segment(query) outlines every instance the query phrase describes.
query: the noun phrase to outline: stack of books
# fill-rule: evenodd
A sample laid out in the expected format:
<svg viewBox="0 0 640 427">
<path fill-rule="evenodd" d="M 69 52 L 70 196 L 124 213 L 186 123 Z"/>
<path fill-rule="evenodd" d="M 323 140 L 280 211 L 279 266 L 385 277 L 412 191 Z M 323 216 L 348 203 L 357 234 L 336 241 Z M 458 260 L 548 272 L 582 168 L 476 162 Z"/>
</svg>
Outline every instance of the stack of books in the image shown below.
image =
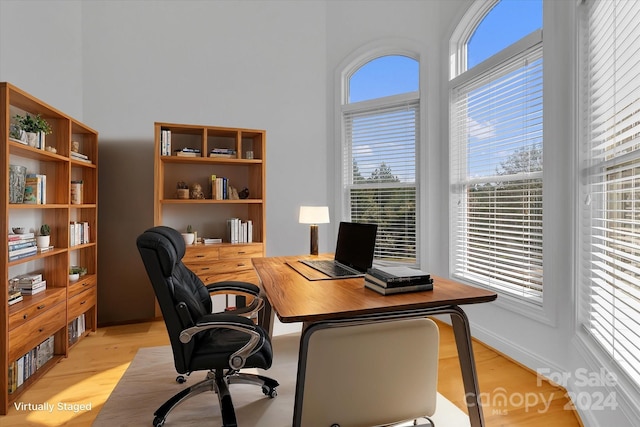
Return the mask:
<svg viewBox="0 0 640 427">
<path fill-rule="evenodd" d="M 19 290 L 9 290 L 8 297 L 8 305 L 12 305 L 19 302 L 23 300 L 23 296 Z"/>
<path fill-rule="evenodd" d="M 231 158 L 237 158 L 237 151 L 233 149 L 223 148 L 213 148 L 210 152 L 209 157 Z"/>
<path fill-rule="evenodd" d="M 365 287 L 375 291 L 383 295 L 387 295 L 407 292 L 426 291 L 433 289 L 433 280 L 428 273 L 417 269 L 403 266 L 397 266 L 385 267 L 379 266 L 369 268 L 365 274 Z"/>
<path fill-rule="evenodd" d="M 16 286 L 20 291 L 22 295 L 34 295 L 43 291 L 46 290 L 46 280 L 44 280 L 42 274 L 30 274 L 22 275 L 17 277 L 17 282 Z"/>
<path fill-rule="evenodd" d="M 77 160 L 80 161 L 87 163 L 92 163 L 92 162 L 87 155 L 77 152 L 71 151 L 70 154 L 71 159 Z"/>
<path fill-rule="evenodd" d="M 227 236 L 228 242 L 233 243 L 253 243 L 253 225 L 252 220 L 242 221 L 238 218 L 231 218 L 227 220 Z"/>
<path fill-rule="evenodd" d="M 173 150 L 176 156 L 189 157 L 200 157 L 201 153 L 200 149 L 185 147 L 185 148 Z"/>
<path fill-rule="evenodd" d="M 37 253 L 36 239 L 34 233 L 25 233 L 21 234 L 9 234 L 8 239 L 8 258 L 9 262 L 33 255 Z"/>
</svg>

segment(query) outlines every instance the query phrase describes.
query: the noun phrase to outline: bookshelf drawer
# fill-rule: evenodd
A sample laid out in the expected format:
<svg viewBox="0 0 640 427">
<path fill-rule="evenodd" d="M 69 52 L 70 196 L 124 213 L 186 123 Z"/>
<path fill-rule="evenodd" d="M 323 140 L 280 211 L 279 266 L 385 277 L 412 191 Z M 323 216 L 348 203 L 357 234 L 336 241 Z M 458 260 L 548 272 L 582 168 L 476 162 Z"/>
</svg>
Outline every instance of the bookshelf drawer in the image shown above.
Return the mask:
<svg viewBox="0 0 640 427">
<path fill-rule="evenodd" d="M 88 310 L 96 304 L 96 289 L 97 288 L 93 287 L 69 299 L 68 304 L 68 320 L 70 321 L 74 319 L 80 315 Z"/>
<path fill-rule="evenodd" d="M 26 298 L 30 298 L 31 303 L 23 309 L 9 315 L 9 331 L 20 326 L 45 313 L 57 304 L 65 300 L 65 294 L 63 289 L 51 289 L 30 297 L 24 297 Z"/>
<path fill-rule="evenodd" d="M 69 288 L 69 298 L 70 298 L 96 285 L 96 275 L 88 275 L 81 277 L 81 279 L 69 285 L 68 290 Z"/>
<path fill-rule="evenodd" d="M 263 244 L 251 244 L 253 245 L 237 244 L 239 245 L 234 244 L 229 246 L 219 247 L 219 259 L 223 260 L 224 259 L 244 258 L 263 257 Z"/>
<path fill-rule="evenodd" d="M 16 328 L 9 332 L 9 360 L 16 360 L 47 338 L 65 326 L 66 322 L 65 315 L 66 307 L 64 303 L 59 303 L 51 308 L 41 315 L 37 317 L 37 320 L 30 321 Z"/>
<path fill-rule="evenodd" d="M 183 261 L 184 265 L 194 263 L 207 262 L 219 259 L 219 248 L 210 246 L 200 245 L 193 246 L 188 246 L 184 258 L 183 256 Z"/>
<path fill-rule="evenodd" d="M 245 270 L 241 271 L 237 271 L 224 273 L 212 274 L 198 275 L 204 283 L 207 284 L 224 281 L 241 281 L 255 284 L 259 286 L 259 280 L 254 270 Z"/>
</svg>

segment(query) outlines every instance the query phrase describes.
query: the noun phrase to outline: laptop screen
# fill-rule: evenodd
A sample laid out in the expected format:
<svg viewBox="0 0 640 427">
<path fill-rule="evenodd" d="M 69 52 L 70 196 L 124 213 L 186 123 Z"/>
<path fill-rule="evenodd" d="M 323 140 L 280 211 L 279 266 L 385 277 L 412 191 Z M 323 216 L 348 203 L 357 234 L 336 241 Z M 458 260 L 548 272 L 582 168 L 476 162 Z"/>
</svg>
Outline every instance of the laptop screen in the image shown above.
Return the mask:
<svg viewBox="0 0 640 427">
<path fill-rule="evenodd" d="M 335 253 L 335 260 L 341 263 L 364 273 L 368 268 L 372 266 L 377 230 L 377 224 L 372 224 L 345 222 L 340 222 Z"/>
</svg>

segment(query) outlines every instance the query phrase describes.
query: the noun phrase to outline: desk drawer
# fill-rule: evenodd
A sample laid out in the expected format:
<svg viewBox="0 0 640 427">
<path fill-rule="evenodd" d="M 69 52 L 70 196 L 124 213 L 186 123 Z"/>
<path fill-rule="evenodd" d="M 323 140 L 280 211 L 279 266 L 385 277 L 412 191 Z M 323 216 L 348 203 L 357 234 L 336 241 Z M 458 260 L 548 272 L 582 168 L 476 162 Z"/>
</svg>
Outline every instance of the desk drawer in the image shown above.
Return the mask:
<svg viewBox="0 0 640 427">
<path fill-rule="evenodd" d="M 96 304 L 96 288 L 94 287 L 82 292 L 69 300 L 68 305 L 68 320 L 69 322 L 88 310 Z"/>
<path fill-rule="evenodd" d="M 9 332 L 9 360 L 16 360 L 40 343 L 66 325 L 66 320 L 65 316 L 66 306 L 64 303 L 59 303 L 44 313 L 33 320 L 25 323 Z"/>
<path fill-rule="evenodd" d="M 52 289 L 50 290 L 46 290 L 39 294 L 29 297 L 33 302 L 25 308 L 9 315 L 9 331 L 20 326 L 45 313 L 57 304 L 65 300 L 65 294 L 64 289 Z"/>
</svg>

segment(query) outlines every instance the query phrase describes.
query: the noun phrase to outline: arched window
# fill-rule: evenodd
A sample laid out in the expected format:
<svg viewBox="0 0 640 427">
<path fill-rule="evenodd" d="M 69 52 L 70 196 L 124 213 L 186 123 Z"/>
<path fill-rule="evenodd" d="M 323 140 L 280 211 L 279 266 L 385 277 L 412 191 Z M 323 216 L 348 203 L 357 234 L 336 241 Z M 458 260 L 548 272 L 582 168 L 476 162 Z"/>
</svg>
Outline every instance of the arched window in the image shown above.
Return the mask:
<svg viewBox="0 0 640 427">
<path fill-rule="evenodd" d="M 418 246 L 416 221 L 418 201 L 417 180 L 417 146 L 419 138 L 419 61 L 402 53 L 375 57 L 344 72 L 341 112 L 342 118 L 342 187 L 345 204 L 345 215 L 349 221 L 374 223 L 379 224 L 375 255 L 376 259 L 413 264 L 417 263 Z"/>
<path fill-rule="evenodd" d="M 474 2 L 454 33 L 451 42 L 450 119 L 451 257 L 452 275 L 530 302 L 542 304 L 543 274 L 543 212 L 542 208 L 543 152 L 543 97 L 542 0 L 496 0 Z"/>
</svg>

